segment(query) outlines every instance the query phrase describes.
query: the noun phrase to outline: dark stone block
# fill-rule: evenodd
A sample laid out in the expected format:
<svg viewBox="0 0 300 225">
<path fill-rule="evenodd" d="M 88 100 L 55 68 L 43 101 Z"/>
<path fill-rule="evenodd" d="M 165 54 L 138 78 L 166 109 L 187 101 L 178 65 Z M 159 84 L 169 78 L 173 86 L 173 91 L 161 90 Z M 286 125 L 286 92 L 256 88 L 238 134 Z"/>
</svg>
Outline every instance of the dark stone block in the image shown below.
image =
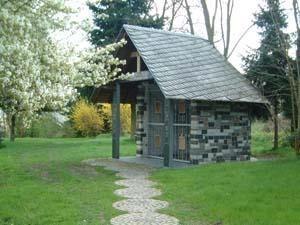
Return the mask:
<svg viewBox="0 0 300 225">
<path fill-rule="evenodd" d="M 241 151 L 241 155 L 250 155 L 250 152 L 248 151 Z"/>
<path fill-rule="evenodd" d="M 230 116 L 228 115 L 222 115 L 221 119 L 224 120 L 230 120 Z"/>
<path fill-rule="evenodd" d="M 143 153 L 143 151 L 141 149 L 140 151 L 138 150 L 137 149 L 136 154 L 138 154 L 142 155 Z"/>
<path fill-rule="evenodd" d="M 197 135 L 199 134 L 195 135 L 191 135 L 191 137 L 190 135 L 191 139 L 203 139 L 203 135 Z"/>
<path fill-rule="evenodd" d="M 222 149 L 228 149 L 228 145 L 224 145 L 223 144 Z"/>
<path fill-rule="evenodd" d="M 218 148 L 212 148 L 211 151 L 213 153 L 217 153 L 218 152 Z"/>
<path fill-rule="evenodd" d="M 249 151 L 250 150 L 250 146 L 243 146 L 242 150 L 245 151 Z"/>
<path fill-rule="evenodd" d="M 218 120 L 218 115 L 219 114 L 215 113 L 214 118 L 216 120 Z"/>
<path fill-rule="evenodd" d="M 135 140 L 138 141 L 142 141 L 142 137 L 143 136 L 139 135 L 137 136 L 136 136 Z"/>
<path fill-rule="evenodd" d="M 194 159 L 190 161 L 192 162 L 191 163 L 194 165 L 195 165 L 199 164 L 199 160 Z"/>
<path fill-rule="evenodd" d="M 213 128 L 215 125 L 215 123 L 213 122 L 209 122 L 208 125 L 209 128 Z"/>
<path fill-rule="evenodd" d="M 196 140 L 190 140 L 190 143 L 193 144 L 198 144 L 200 142 Z"/>
<path fill-rule="evenodd" d="M 224 156 L 217 156 L 216 159 L 217 162 L 224 162 L 226 160 L 222 157 Z"/>
</svg>

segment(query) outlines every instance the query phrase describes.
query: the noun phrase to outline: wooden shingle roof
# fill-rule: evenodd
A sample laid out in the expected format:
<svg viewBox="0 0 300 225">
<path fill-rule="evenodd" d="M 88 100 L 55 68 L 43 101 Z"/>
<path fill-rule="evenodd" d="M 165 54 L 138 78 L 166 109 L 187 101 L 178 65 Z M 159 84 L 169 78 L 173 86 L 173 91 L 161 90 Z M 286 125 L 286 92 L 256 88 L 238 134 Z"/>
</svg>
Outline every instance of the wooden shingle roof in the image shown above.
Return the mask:
<svg viewBox="0 0 300 225">
<path fill-rule="evenodd" d="M 261 103 L 266 103 L 266 101 L 255 87 L 227 61 L 224 58 L 208 41 L 199 37 L 187 34 L 171 32 L 160 30 L 129 25 L 123 25 L 123 31 L 127 34 L 146 64 L 151 74 L 166 98 L 175 99 L 201 100 L 216 101 L 231 101 Z"/>
</svg>

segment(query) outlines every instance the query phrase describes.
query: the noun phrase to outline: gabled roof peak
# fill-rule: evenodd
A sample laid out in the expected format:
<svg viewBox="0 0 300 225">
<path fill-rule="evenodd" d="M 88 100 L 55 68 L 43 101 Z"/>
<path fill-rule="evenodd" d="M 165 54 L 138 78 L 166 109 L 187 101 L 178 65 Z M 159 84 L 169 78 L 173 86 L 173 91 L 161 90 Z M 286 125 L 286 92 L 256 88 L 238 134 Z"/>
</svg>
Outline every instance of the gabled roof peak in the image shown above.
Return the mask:
<svg viewBox="0 0 300 225">
<path fill-rule="evenodd" d="M 252 102 L 257 103 L 265 103 L 267 102 L 256 88 L 225 59 L 216 48 L 205 39 L 189 34 L 161 30 L 129 25 L 124 25 L 121 34 L 125 31 L 139 53 L 160 89 L 166 98 L 175 99 L 201 100 L 212 101 Z"/>
</svg>

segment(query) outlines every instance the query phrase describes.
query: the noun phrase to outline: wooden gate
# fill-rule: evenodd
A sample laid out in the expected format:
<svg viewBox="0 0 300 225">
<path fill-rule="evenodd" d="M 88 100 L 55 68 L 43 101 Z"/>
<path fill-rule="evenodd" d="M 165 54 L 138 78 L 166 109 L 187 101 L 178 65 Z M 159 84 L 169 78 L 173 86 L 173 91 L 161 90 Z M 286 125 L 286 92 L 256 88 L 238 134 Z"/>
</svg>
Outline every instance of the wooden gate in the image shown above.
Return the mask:
<svg viewBox="0 0 300 225">
<path fill-rule="evenodd" d="M 173 117 L 174 125 L 173 123 L 174 129 L 174 139 L 173 144 L 174 142 L 173 151 L 173 159 L 177 160 L 188 161 L 190 160 L 190 114 L 191 116 L 190 109 L 190 103 L 189 101 L 181 100 L 176 100 L 178 101 L 174 101 L 174 119 Z"/>
<path fill-rule="evenodd" d="M 161 157 L 163 157 L 164 139 L 165 136 L 164 131 L 164 98 L 160 91 L 161 90 L 153 90 L 153 89 L 149 91 L 149 109 L 148 114 L 149 118 L 148 129 L 148 154 L 152 156 Z"/>
</svg>

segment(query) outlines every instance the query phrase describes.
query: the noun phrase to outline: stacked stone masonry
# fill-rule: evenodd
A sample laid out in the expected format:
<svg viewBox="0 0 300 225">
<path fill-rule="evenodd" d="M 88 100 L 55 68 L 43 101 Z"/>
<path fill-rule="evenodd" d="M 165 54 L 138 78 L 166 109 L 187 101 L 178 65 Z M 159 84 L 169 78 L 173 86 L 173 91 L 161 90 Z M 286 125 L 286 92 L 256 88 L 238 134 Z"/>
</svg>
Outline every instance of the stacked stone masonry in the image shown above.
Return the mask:
<svg viewBox="0 0 300 225">
<path fill-rule="evenodd" d="M 243 103 L 232 103 L 226 102 L 222 103 L 214 102 L 192 101 L 191 100 L 189 108 L 190 125 L 189 146 L 189 159 L 191 163 L 196 164 L 204 162 L 244 161 L 250 159 L 251 131 L 251 124 L 248 109 L 248 105 Z M 139 91 L 137 97 L 137 103 L 136 107 L 137 119 L 136 136 L 137 154 L 142 155 L 146 155 L 152 153 L 148 151 L 148 137 L 148 121 L 149 117 L 147 107 L 148 103 L 146 98 L 149 98 L 147 90 L 148 84 L 145 82 L 139 86 Z"/>
<path fill-rule="evenodd" d="M 139 155 L 141 155 L 146 152 L 144 152 L 144 145 L 147 140 L 146 141 L 146 136 L 145 123 L 144 125 L 146 107 L 145 98 L 145 93 L 143 85 L 140 85 L 138 90 L 139 90 L 137 97 L 136 112 L 137 116 L 136 114 L 136 145 L 137 151 L 135 152 Z"/>
<path fill-rule="evenodd" d="M 236 160 L 242 161 L 250 159 L 251 124 L 247 110 L 247 105 L 240 103 L 206 103 L 193 101 L 191 104 L 191 128 L 190 159 L 193 164 L 197 164 L 201 162 L 218 162 Z"/>
</svg>

